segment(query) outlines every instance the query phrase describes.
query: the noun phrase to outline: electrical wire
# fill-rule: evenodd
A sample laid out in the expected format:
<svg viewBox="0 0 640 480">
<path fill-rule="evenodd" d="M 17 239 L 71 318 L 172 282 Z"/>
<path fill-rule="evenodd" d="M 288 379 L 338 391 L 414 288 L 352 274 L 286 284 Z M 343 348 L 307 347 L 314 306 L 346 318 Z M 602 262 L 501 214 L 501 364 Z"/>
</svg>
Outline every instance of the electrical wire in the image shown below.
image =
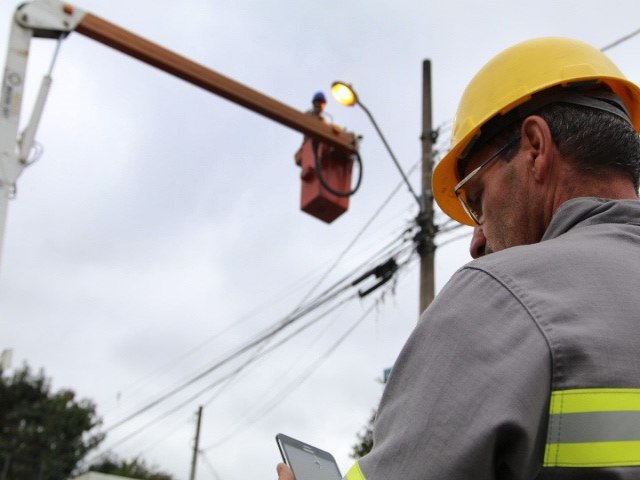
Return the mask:
<svg viewBox="0 0 640 480">
<path fill-rule="evenodd" d="M 640 28 L 628 34 L 609 44 L 599 49 L 603 52 L 604 52 L 614 47 L 619 45 L 632 38 L 639 34 L 640 34 Z"/>
<path fill-rule="evenodd" d="M 466 226 L 462 224 L 458 223 L 454 223 L 454 224 L 444 228 L 439 229 L 438 233 L 441 234 L 450 232 Z"/>
<path fill-rule="evenodd" d="M 193 394 L 186 400 L 162 414 L 120 439 L 109 447 L 110 450 L 123 443 L 159 421 L 174 413 L 203 394 L 237 374 L 250 364 L 270 353 L 338 308 L 344 304 L 357 297 L 356 293 L 334 305 L 324 312 L 285 337 L 271 347 L 263 351 L 261 355 L 252 357 L 235 369 Z M 107 433 L 145 412 L 167 398 L 161 398 L 144 407 L 128 417 L 106 430 Z M 215 365 L 220 366 L 221 362 L 219 362 Z"/>
<path fill-rule="evenodd" d="M 108 452 L 146 429 L 150 426 L 162 420 L 192 402 L 207 391 L 221 384 L 226 381 L 230 381 L 249 365 L 273 351 L 318 321 L 334 311 L 334 310 L 353 299 L 356 295 L 352 295 L 333 306 L 314 319 L 303 325 L 295 331 L 291 333 L 270 348 L 266 349 L 262 354 L 257 354 L 251 357 L 240 366 L 228 374 L 202 389 L 178 405 L 117 441 L 109 447 Z M 416 258 L 414 245 L 409 245 L 398 251 L 403 252 L 410 251 L 409 258 L 400 264 L 399 270 Z M 317 366 L 310 368 L 296 379 L 297 382 L 301 383 L 318 368 L 322 362 L 316 361 Z M 345 336 L 334 345 L 327 355 L 334 351 L 335 349 L 357 325 L 354 325 Z M 268 406 L 262 411 L 266 413 L 276 406 L 275 405 L 273 406 Z M 365 314 L 361 319 L 362 322 L 366 316 Z M 379 297 L 383 297 L 386 291 Z"/>
<path fill-rule="evenodd" d="M 395 248 L 393 244 L 399 240 L 401 241 L 400 247 L 406 243 L 407 243 L 408 239 L 404 238 L 406 235 L 406 230 L 403 230 L 403 232 L 378 251 L 364 263 L 360 265 L 354 270 L 344 276 L 322 292 L 317 298 L 321 301 L 325 296 L 333 294 L 333 290 L 337 288 L 347 289 L 351 287 L 351 283 L 349 280 L 353 277 L 358 276 L 363 270 L 370 269 L 370 265 L 377 261 L 381 256 L 390 256 Z M 297 307 L 292 313 L 292 315 L 297 315 L 301 309 L 301 307 Z"/>
<path fill-rule="evenodd" d="M 348 280 L 358 274 L 363 268 L 367 268 L 368 264 L 365 264 L 341 279 L 322 293 L 311 303 L 297 310 L 275 325 L 264 330 L 258 334 L 245 345 L 211 367 L 209 367 L 186 382 L 184 382 L 166 392 L 154 401 L 107 429 L 107 432 L 116 428 L 163 401 L 176 394 L 181 390 L 219 368 L 237 356 L 243 353 L 274 335 L 295 321 L 331 300 L 352 287 Z M 382 248 L 380 252 L 376 252 L 375 256 L 393 256 L 395 252 L 404 248 L 408 240 L 401 235 L 398 238 L 402 239 L 402 243 L 398 246 L 394 247 L 393 243 L 395 239 L 386 246 Z M 372 263 L 371 259 L 368 263 Z M 406 232 L 404 234 L 406 238 Z"/>
<path fill-rule="evenodd" d="M 309 304 L 282 319 L 272 326 L 268 327 L 230 354 L 190 379 L 171 389 L 149 404 L 108 428 L 107 432 L 116 428 L 164 400 L 172 396 L 179 391 L 194 383 L 198 380 L 254 347 L 263 341 L 272 337 L 294 322 L 323 305 L 351 287 L 349 284 L 343 285 L 336 284 L 326 291 L 319 297 Z"/>
<path fill-rule="evenodd" d="M 162 431 L 166 432 L 162 435 L 156 435 L 153 441 L 138 449 L 138 454 L 134 457 L 142 457 L 144 453 L 146 453 L 152 450 L 158 445 L 169 438 L 169 434 L 174 433 L 178 427 L 184 423 L 184 419 L 180 416 L 176 421 L 172 422 L 167 428 Z M 111 450 L 107 450 L 108 453 Z M 104 453 L 100 454 L 103 455 Z"/>
<path fill-rule="evenodd" d="M 350 191 L 339 191 L 333 188 L 326 180 L 322 171 L 323 170 L 318 152 L 320 144 L 317 140 L 312 140 L 312 147 L 314 158 L 315 173 L 323 188 L 324 188 L 331 193 L 339 197 L 349 197 L 355 194 L 360 188 L 363 176 L 363 167 L 360 155 L 357 151 L 352 155 L 356 158 L 354 160 L 346 159 L 336 161 L 353 161 L 358 164 L 358 175 L 355 186 Z"/>
<path fill-rule="evenodd" d="M 300 305 L 288 316 L 274 326 L 268 328 L 265 332 L 234 351 L 202 372 L 182 383 L 108 428 L 105 432 L 110 432 L 135 418 L 185 389 L 214 371 L 276 335 L 285 328 L 295 321 L 336 297 L 351 286 L 345 284 L 339 289 L 339 283 L 336 283 L 317 298 L 309 305 L 304 306 Z M 341 261 L 345 254 L 353 245 L 393 196 L 403 183 L 400 183 L 374 215 L 361 231 L 332 265 L 319 283 L 314 286 L 312 292 L 323 281 L 331 270 Z M 206 387 L 205 391 L 218 385 L 220 381 Z M 395 249 L 402 249 L 407 240 L 403 239 L 403 243 Z M 249 362 L 254 361 L 261 356 L 255 355 Z M 237 375 L 239 369 L 231 373 Z M 195 398 L 203 393 L 202 389 Z M 249 363 L 245 362 L 241 369 Z M 350 300 L 353 296 L 340 303 Z M 283 343 L 279 342 L 275 347 Z M 272 348 L 265 352 L 271 352 Z"/>
<path fill-rule="evenodd" d="M 205 407 L 209 406 L 213 401 L 226 391 L 227 388 L 235 382 L 242 378 L 239 374 L 243 372 L 237 372 L 239 373 L 229 378 L 212 396 L 202 403 L 202 406 Z M 268 340 L 258 346 L 252 356 L 247 362 L 247 366 L 255 362 L 260 355 L 263 349 L 267 347 L 270 340 Z M 245 369 L 244 373 L 245 375 L 248 373 Z"/>
<path fill-rule="evenodd" d="M 282 402 L 282 400 L 292 393 L 310 377 L 348 337 L 368 316 L 372 312 L 377 305 L 374 301 L 371 306 L 352 324 L 346 332 L 342 335 L 319 357 L 300 374 L 278 391 L 268 404 L 252 416 L 244 423 L 240 425 L 230 433 L 210 446 L 203 448 L 206 451 L 217 447 L 221 445 L 236 434 L 243 428 L 262 418 Z"/>
<path fill-rule="evenodd" d="M 271 328 L 231 354 L 207 369 L 165 393 L 158 398 L 113 425 L 106 430 L 108 432 L 117 428 L 167 399 L 171 397 L 233 359 L 247 351 L 261 342 L 274 335 L 302 316 L 334 298 L 343 291 L 349 288 L 351 285 L 345 285 L 340 289 L 336 291 L 331 291 L 340 283 L 345 280 L 350 276 L 347 276 L 333 286 L 326 290 L 310 305 L 303 308 L 299 307 L 289 316 L 277 325 Z M 329 271 L 337 264 L 335 261 Z M 350 275 L 355 275 L 355 271 Z M 338 258 L 342 259 L 343 255 Z"/>
<path fill-rule="evenodd" d="M 310 297 L 330 274 L 357 242 L 360 238 L 371 225 L 393 198 L 400 190 L 404 183 L 402 180 L 396 186 L 384 200 L 378 208 L 366 222 L 356 235 L 340 254 L 336 258 L 336 259 L 321 277 L 317 283 L 310 289 L 300 302 L 301 305 Z M 411 174 L 422 161 L 418 161 L 408 170 L 408 174 Z"/>
<path fill-rule="evenodd" d="M 233 380 L 237 380 L 238 376 L 249 364 L 253 364 L 257 359 L 257 358 L 262 356 L 259 349 L 240 369 L 236 369 L 232 374 L 224 378 L 225 383 L 216 392 L 204 405 L 207 405 L 220 395 Z M 155 423 L 174 412 L 178 409 L 196 398 L 192 397 L 186 402 L 168 412 L 160 418 L 155 419 L 151 424 L 146 425 L 137 430 L 130 435 L 122 439 L 111 447 L 112 448 L 120 444 L 144 430 L 153 423 Z M 315 322 L 313 321 L 306 325 L 305 325 L 292 334 L 289 338 L 291 338 L 299 333 Z M 401 253 L 408 250 L 410 246 L 404 246 L 403 248 L 397 249 L 397 253 Z M 326 312 L 321 316 L 323 317 L 330 312 Z M 262 344 L 257 348 L 262 348 Z M 347 299 L 344 303 L 351 299 Z M 159 442 L 154 442 L 155 444 Z M 268 350 L 272 351 L 273 349 Z"/>
<path fill-rule="evenodd" d="M 278 405 L 311 375 L 337 347 L 341 343 L 346 339 L 365 318 L 377 307 L 379 303 L 388 291 L 393 289 L 393 287 L 387 287 L 372 304 L 338 341 L 331 346 L 326 352 L 303 372 L 291 382 L 286 385 L 260 410 L 256 413 L 250 414 L 248 419 L 242 421 L 242 423 L 230 432 L 214 443 L 202 449 L 206 451 L 220 446 L 234 436 L 245 427 L 261 419 Z M 399 265 L 398 276 L 402 269 L 416 263 L 418 258 L 417 253 L 414 249 L 409 257 Z"/>
<path fill-rule="evenodd" d="M 325 272 L 319 280 L 307 293 L 300 302 L 301 305 L 309 298 L 341 261 L 356 243 L 373 222 L 390 202 L 393 198 L 400 190 L 403 185 L 405 185 L 405 181 L 401 180 L 385 199 L 375 212 L 367 221 L 361 229 L 343 251 L 341 252 L 333 263 Z M 418 166 L 422 163 L 421 158 L 411 166 L 407 172 L 407 175 L 411 175 L 416 171 Z M 434 148 L 432 154 L 435 160 L 439 157 L 441 148 Z M 444 127 L 446 131 L 446 124 L 449 123 L 449 129 L 452 122 L 450 120 L 441 124 L 437 129 L 438 131 Z"/>
<path fill-rule="evenodd" d="M 250 341 L 233 352 L 209 367 L 204 371 L 175 387 L 159 397 L 111 426 L 104 431 L 108 433 L 119 427 L 183 390 L 229 362 L 243 354 L 267 339 L 272 337 L 303 316 L 311 310 L 306 309 L 294 315 L 289 316 L 270 329 L 261 336 Z M 341 292 L 336 292 L 331 298 Z"/>
<path fill-rule="evenodd" d="M 186 352 L 170 360 L 153 371 L 124 387 L 119 390 L 119 395 L 125 392 L 131 395 L 139 390 L 150 380 L 156 377 L 161 373 L 165 373 L 178 367 L 180 363 L 205 347 L 231 330 L 246 322 L 264 311 L 267 306 L 272 305 L 292 295 L 296 291 L 291 287 L 295 286 L 298 287 L 302 284 L 310 282 L 313 271 L 301 277 L 287 285 L 275 297 L 260 304 L 248 312 L 242 315 L 232 323 L 213 334 L 190 349 Z M 108 411 L 108 413 L 116 409 L 115 408 Z"/>
<path fill-rule="evenodd" d="M 209 468 L 213 474 L 214 478 L 217 480 L 221 480 L 221 478 L 213 466 L 212 462 L 211 462 L 202 449 L 201 448 L 198 452 L 198 453 L 204 461 L 205 463 Z"/>
<path fill-rule="evenodd" d="M 265 306 L 281 299 L 279 297 L 266 302 L 247 313 L 231 324 L 200 343 L 185 353 L 173 359 L 150 374 L 146 376 L 144 380 L 152 378 L 159 373 L 166 372 L 168 368 L 173 367 L 178 363 L 204 347 L 212 341 L 220 337 L 227 332 L 257 315 Z M 302 310 L 302 304 L 318 287 L 355 244 L 360 237 L 386 205 L 386 204 L 402 185 L 401 181 L 388 198 L 383 203 L 376 213 L 369 220 L 366 225 L 362 228 L 358 234 L 325 272 L 322 277 L 309 291 L 301 303 L 296 308 L 292 314 Z M 293 293 L 290 287 L 292 285 L 300 286 L 301 281 L 310 275 L 305 275 L 283 290 L 287 293 L 281 297 L 285 298 Z M 142 380 L 140 379 L 121 390 L 127 390 L 132 386 L 139 385 Z M 348 275 L 341 279 L 338 283 L 343 281 L 350 276 Z M 375 258 L 367 261 L 369 265 L 376 259 Z M 329 293 L 331 289 L 327 289 L 323 294 L 324 295 Z M 354 275 L 358 272 L 354 271 L 349 275 Z M 402 238 L 401 234 L 396 238 Z"/>
<path fill-rule="evenodd" d="M 354 294 L 327 309 L 327 310 L 289 334 L 271 347 L 251 357 L 234 370 L 201 389 L 191 396 L 177 405 L 123 437 L 110 446 L 107 451 L 111 450 L 137 435 L 152 425 L 160 421 L 169 416 L 193 401 L 208 391 L 235 377 L 248 366 L 281 346 L 314 324 L 357 296 L 358 295 Z M 107 432 L 127 422 L 156 405 L 165 398 L 161 398 L 141 409 L 107 430 Z M 411 250 L 413 254 L 414 245 L 404 246 L 404 251 Z M 407 264 L 408 260 L 402 264 Z M 220 366 L 220 361 L 216 365 Z"/>
<path fill-rule="evenodd" d="M 439 247 L 437 248 L 442 247 L 450 243 L 454 242 L 463 238 L 470 237 L 472 234 L 472 232 L 469 232 L 462 234 L 446 240 L 436 246 Z"/>
</svg>

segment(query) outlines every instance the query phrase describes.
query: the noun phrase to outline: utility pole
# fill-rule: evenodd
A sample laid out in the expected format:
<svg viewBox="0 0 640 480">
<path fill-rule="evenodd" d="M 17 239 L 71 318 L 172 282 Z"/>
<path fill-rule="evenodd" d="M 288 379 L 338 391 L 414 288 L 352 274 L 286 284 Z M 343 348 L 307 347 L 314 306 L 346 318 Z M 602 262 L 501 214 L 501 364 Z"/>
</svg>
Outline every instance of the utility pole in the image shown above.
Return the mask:
<svg viewBox="0 0 640 480">
<path fill-rule="evenodd" d="M 423 60 L 423 94 L 422 117 L 422 132 L 421 136 L 422 148 L 422 207 L 417 219 L 420 229 L 417 240 L 419 256 L 421 260 L 420 264 L 419 311 L 420 315 L 429 305 L 435 296 L 434 263 L 435 245 L 434 240 L 437 230 L 434 221 L 433 194 L 432 190 L 433 152 L 433 145 L 438 134 L 432 130 L 431 61 Z"/>
<path fill-rule="evenodd" d="M 197 414 L 197 421 L 195 438 L 192 459 L 190 476 L 190 480 L 195 480 L 196 466 L 199 447 L 199 442 L 201 421 L 203 408 L 202 406 L 199 406 Z"/>
</svg>

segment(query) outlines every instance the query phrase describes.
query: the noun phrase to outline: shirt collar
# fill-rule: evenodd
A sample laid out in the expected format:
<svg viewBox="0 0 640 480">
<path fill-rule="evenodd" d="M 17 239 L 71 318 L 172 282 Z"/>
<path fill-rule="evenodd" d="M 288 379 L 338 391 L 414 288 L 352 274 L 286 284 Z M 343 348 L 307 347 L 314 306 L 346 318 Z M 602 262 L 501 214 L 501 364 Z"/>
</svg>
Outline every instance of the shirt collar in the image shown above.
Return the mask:
<svg viewBox="0 0 640 480">
<path fill-rule="evenodd" d="M 588 197 L 570 199 L 563 203 L 554 214 L 548 227 L 543 236 L 542 241 L 557 237 L 572 229 L 584 226 L 611 223 L 627 224 L 632 223 L 640 225 L 640 200 L 616 200 Z"/>
</svg>

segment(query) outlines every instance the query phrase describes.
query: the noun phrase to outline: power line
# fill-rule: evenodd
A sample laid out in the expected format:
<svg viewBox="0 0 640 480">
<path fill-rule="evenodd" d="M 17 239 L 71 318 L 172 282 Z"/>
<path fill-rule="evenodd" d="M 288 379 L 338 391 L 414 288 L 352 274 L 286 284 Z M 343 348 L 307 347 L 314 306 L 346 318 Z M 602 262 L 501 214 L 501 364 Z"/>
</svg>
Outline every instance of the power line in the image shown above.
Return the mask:
<svg viewBox="0 0 640 480">
<path fill-rule="evenodd" d="M 448 244 L 466 237 L 472 236 L 472 232 L 466 232 L 466 233 L 458 235 L 444 241 L 440 244 L 439 243 L 438 247 L 441 247 Z"/>
<path fill-rule="evenodd" d="M 193 384 L 229 362 L 250 350 L 259 344 L 273 337 L 293 323 L 308 314 L 335 298 L 342 293 L 352 287 L 351 283 L 346 283 L 349 278 L 354 275 L 363 267 L 361 266 L 351 273 L 330 287 L 321 294 L 312 302 L 302 308 L 299 308 L 291 314 L 265 330 L 247 343 L 203 371 L 161 395 L 157 398 L 111 426 L 104 431 L 109 432 L 130 421 Z M 401 236 L 402 242 L 400 248 L 407 241 Z M 391 242 L 391 247 L 387 246 L 392 251 L 393 242 Z"/>
<path fill-rule="evenodd" d="M 213 474 L 214 478 L 217 480 L 221 480 L 221 478 L 213 466 L 212 462 L 211 462 L 202 449 L 200 449 L 198 453 L 200 454 L 202 459 L 204 460 L 206 464 Z"/>
<path fill-rule="evenodd" d="M 376 306 L 376 302 L 373 302 L 371 306 L 353 323 L 346 332 L 342 335 L 319 357 L 300 374 L 278 391 L 276 395 L 268 402 L 266 406 L 256 412 L 247 420 L 221 439 L 209 446 L 202 449 L 205 451 L 215 448 L 226 442 L 230 438 L 243 428 L 263 417 L 277 406 L 317 370 L 324 362 L 368 316 Z"/>
<path fill-rule="evenodd" d="M 135 392 L 148 380 L 156 376 L 160 373 L 166 373 L 170 367 L 175 367 L 180 362 L 195 353 L 214 340 L 220 337 L 237 326 L 258 315 L 267 305 L 271 305 L 293 294 L 292 286 L 299 286 L 302 282 L 307 283 L 312 279 L 306 279 L 312 274 L 306 274 L 301 277 L 284 288 L 282 292 L 272 299 L 264 302 L 250 311 L 242 315 L 236 320 L 226 327 L 218 331 L 186 352 L 176 357 L 144 377 L 133 382 L 122 389 L 122 391 Z"/>
<path fill-rule="evenodd" d="M 342 260 L 373 222 L 389 203 L 394 196 L 399 192 L 404 183 L 402 180 L 396 186 L 384 200 L 382 203 L 347 246 L 339 255 L 318 281 L 308 292 L 303 298 L 300 303 L 304 303 L 315 291 Z M 408 174 L 411 174 L 419 164 L 420 160 L 408 170 Z"/>
<path fill-rule="evenodd" d="M 205 370 L 170 390 L 146 405 L 109 427 L 105 432 L 110 432 L 135 418 L 185 389 L 224 365 L 274 336 L 297 320 L 328 302 L 352 286 L 347 284 L 340 287 L 340 283 L 348 278 L 348 276 L 322 293 L 316 300 L 309 305 L 297 307 L 291 314 L 250 341 Z M 365 225 L 325 274 L 306 296 L 305 301 L 309 296 L 344 257 L 346 253 L 356 242 L 399 189 L 401 184 L 394 189 L 374 215 Z M 400 252 L 406 240 L 403 236 L 408 230 L 401 235 L 402 244 L 395 249 Z M 205 391 L 214 387 L 208 386 Z M 213 386 L 217 386 L 220 382 L 216 382 Z M 262 355 L 257 355 L 252 358 L 257 358 Z M 246 363 L 241 368 L 247 365 Z"/>
<path fill-rule="evenodd" d="M 249 342 L 195 376 L 184 382 L 178 386 L 124 418 L 105 430 L 109 432 L 117 428 L 169 398 L 231 361 L 267 339 L 272 337 L 294 322 L 321 305 L 322 304 L 315 304 L 294 315 L 285 318 L 261 336 Z M 334 297 L 342 291 L 339 291 L 328 297 L 327 301 Z"/>
<path fill-rule="evenodd" d="M 352 240 L 338 256 L 331 266 L 328 268 L 319 280 L 308 292 L 303 298 L 300 303 L 303 304 L 335 268 L 350 250 L 397 193 L 398 193 L 403 185 L 405 185 L 405 180 L 399 182 L 369 219 L 367 221 Z M 423 159 L 420 159 L 412 165 L 407 172 L 407 176 L 411 175 L 421 163 Z M 439 125 L 436 130 L 451 128 L 452 121 L 448 120 Z M 439 153 L 439 149 L 434 148 L 432 154 L 436 158 Z"/>
<path fill-rule="evenodd" d="M 142 432 L 154 424 L 164 419 L 195 400 L 206 392 L 235 377 L 251 364 L 270 353 L 343 305 L 357 297 L 357 295 L 353 294 L 327 309 L 327 310 L 294 331 L 269 348 L 255 354 L 234 370 L 201 389 L 182 402 L 123 437 L 109 447 L 107 451 L 111 450 Z M 111 430 L 132 419 L 147 410 L 156 405 L 162 400 L 167 399 L 164 397 L 150 404 L 113 426 L 107 431 Z M 403 249 L 398 250 L 398 254 L 408 250 L 411 247 L 411 253 L 408 259 L 400 264 L 400 268 L 408 264 L 414 251 L 413 246 L 405 246 Z M 344 339 L 341 339 L 329 352 L 333 352 Z M 220 366 L 220 361 L 215 365 Z"/>
<path fill-rule="evenodd" d="M 301 310 L 302 305 L 335 268 L 354 245 L 397 193 L 404 183 L 400 182 L 391 192 L 372 216 L 343 251 L 325 272 L 319 280 L 309 291 L 297 307 L 293 311 L 291 315 L 295 314 Z M 245 321 L 261 309 L 257 308 L 241 317 L 234 323 L 198 345 L 179 357 L 177 361 L 184 359 L 203 347 L 211 341 L 229 330 L 235 326 Z M 408 171 L 409 175 L 416 169 L 420 162 L 418 160 Z M 128 420 L 126 419 L 111 427 L 107 431 L 116 428 L 123 422 Z M 172 389 L 164 395 L 170 396 L 174 393 L 175 389 Z M 153 375 L 161 371 L 165 371 L 165 368 L 160 368 Z M 323 295 L 330 291 L 330 289 L 324 291 Z M 171 363 L 175 366 L 176 359 Z M 369 260 L 369 266 L 374 260 Z M 402 237 L 407 231 L 406 229 L 401 236 Z M 362 269 L 367 268 L 363 264 Z"/>
<path fill-rule="evenodd" d="M 388 291 L 393 289 L 393 287 L 387 287 L 387 290 L 382 292 L 378 297 L 356 322 L 320 357 L 310 365 L 307 369 L 286 385 L 263 407 L 252 414 L 247 414 L 248 419 L 244 421 L 232 431 L 213 444 L 203 449 L 205 451 L 215 448 L 224 443 L 248 425 L 249 425 L 262 418 L 277 406 L 315 371 L 355 329 L 368 316 L 384 297 Z M 400 274 L 401 269 L 408 266 L 417 260 L 416 252 L 414 248 L 408 258 L 401 262 L 397 273 Z"/>
<path fill-rule="evenodd" d="M 640 34 L 640 28 L 624 36 L 600 49 L 603 53 L 604 52 L 634 37 L 639 34 Z"/>
<path fill-rule="evenodd" d="M 252 363 L 270 353 L 279 347 L 347 302 L 357 297 L 357 293 L 343 300 L 285 337 L 271 347 L 263 351 L 261 355 L 252 357 L 234 370 L 218 379 L 200 390 L 181 403 L 167 411 L 120 439 L 109 447 L 107 451 L 111 450 L 143 431 L 152 425 L 167 417 L 193 401 L 203 394 L 239 373 Z M 119 422 L 114 426 L 106 430 L 108 432 L 140 415 L 167 398 L 161 398 L 144 407 L 128 417 Z M 221 366 L 221 362 L 217 362 L 216 366 Z"/>
<path fill-rule="evenodd" d="M 460 224 L 456 222 L 457 223 L 453 223 L 453 225 L 449 224 L 444 224 L 448 226 L 445 226 L 440 228 L 438 233 L 448 233 L 454 230 L 464 227 L 466 225 Z"/>
</svg>

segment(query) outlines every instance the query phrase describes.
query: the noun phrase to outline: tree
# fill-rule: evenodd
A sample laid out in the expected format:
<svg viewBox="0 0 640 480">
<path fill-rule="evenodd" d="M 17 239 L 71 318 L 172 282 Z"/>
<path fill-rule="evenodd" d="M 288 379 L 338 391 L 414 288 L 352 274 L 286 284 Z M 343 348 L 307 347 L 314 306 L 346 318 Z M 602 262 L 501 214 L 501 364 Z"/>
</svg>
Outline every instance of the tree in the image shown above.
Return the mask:
<svg viewBox="0 0 640 480">
<path fill-rule="evenodd" d="M 94 403 L 85 399 L 77 400 L 72 390 L 64 389 L 52 394 L 50 385 L 42 370 L 35 376 L 26 365 L 14 372 L 13 376 L 6 376 L 0 369 L 0 480 L 66 480 L 77 468 L 80 461 L 103 440 L 104 435 L 95 430 L 101 425 L 101 420 L 97 415 Z"/>
<path fill-rule="evenodd" d="M 367 424 L 364 428 L 364 432 L 358 433 L 357 432 L 358 442 L 352 446 L 352 451 L 350 454 L 351 457 L 356 460 L 362 457 L 368 453 L 371 449 L 373 445 L 373 424 L 375 420 L 376 414 L 376 410 L 373 410 L 370 418 Z"/>
<path fill-rule="evenodd" d="M 358 442 L 352 446 L 352 451 L 350 454 L 351 458 L 356 460 L 369 453 L 373 446 L 373 427 L 377 413 L 375 409 L 372 412 L 368 422 L 364 427 L 364 431 L 357 434 Z M 393 368 L 386 368 L 383 373 L 383 377 L 377 381 L 385 386 Z"/>
<path fill-rule="evenodd" d="M 88 470 L 102 473 L 122 476 L 144 480 L 174 480 L 172 476 L 166 473 L 158 471 L 153 471 L 155 468 L 148 467 L 144 461 L 136 458 L 130 461 L 126 461 L 115 457 L 103 458 L 99 463 L 92 464 Z"/>
</svg>

